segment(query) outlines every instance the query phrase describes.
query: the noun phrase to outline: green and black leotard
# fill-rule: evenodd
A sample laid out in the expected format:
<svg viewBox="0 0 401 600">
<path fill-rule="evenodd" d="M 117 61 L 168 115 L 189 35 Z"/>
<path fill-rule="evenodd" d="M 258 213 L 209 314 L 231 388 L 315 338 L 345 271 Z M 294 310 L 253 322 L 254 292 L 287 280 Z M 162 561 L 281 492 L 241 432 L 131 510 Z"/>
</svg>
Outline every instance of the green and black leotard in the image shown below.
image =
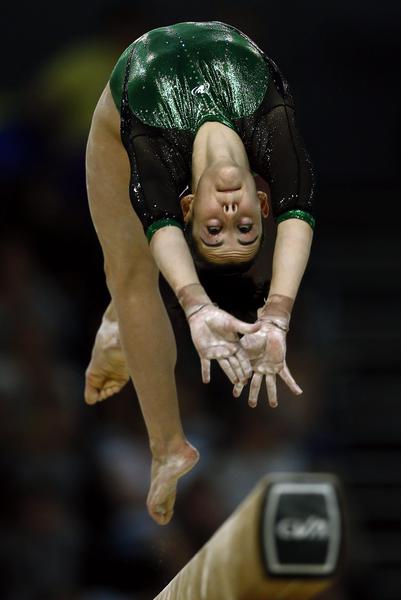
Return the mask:
<svg viewBox="0 0 401 600">
<path fill-rule="evenodd" d="M 150 240 L 156 230 L 167 225 L 183 226 L 179 198 L 190 184 L 192 148 L 195 135 L 200 126 L 207 121 L 218 121 L 236 131 L 244 144 L 252 170 L 269 183 L 272 197 L 273 214 L 278 222 L 290 218 L 300 218 L 314 226 L 313 196 L 314 187 L 312 166 L 294 122 L 294 104 L 286 82 L 273 62 L 245 35 L 231 26 L 218 22 L 187 22 L 153 30 L 143 35 L 128 47 L 117 62 L 110 79 L 111 92 L 121 116 L 121 137 L 129 157 L 131 168 L 130 198 Z"/>
</svg>

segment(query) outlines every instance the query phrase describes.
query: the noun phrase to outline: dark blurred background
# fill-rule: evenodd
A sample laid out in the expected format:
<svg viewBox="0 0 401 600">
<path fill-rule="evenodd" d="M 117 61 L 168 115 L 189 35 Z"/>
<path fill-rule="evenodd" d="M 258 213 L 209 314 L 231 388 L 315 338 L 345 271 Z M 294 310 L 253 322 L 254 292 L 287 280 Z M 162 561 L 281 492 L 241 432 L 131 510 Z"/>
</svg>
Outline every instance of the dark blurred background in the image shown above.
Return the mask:
<svg viewBox="0 0 401 600">
<path fill-rule="evenodd" d="M 349 515 L 349 551 L 343 578 L 326 600 L 401 600 L 401 461 L 400 380 L 400 225 L 395 212 L 400 202 L 399 155 L 400 126 L 398 90 L 400 73 L 401 8 L 399 0 L 335 0 L 299 2 L 217 2 L 211 7 L 183 2 L 88 0 L 50 3 L 19 1 L 1 8 L 2 88 L 0 96 L 0 153 L 2 198 L 0 264 L 0 598 L 10 600 L 149 600 L 165 585 L 207 539 L 265 472 L 307 470 L 336 472 L 344 483 Z M 228 383 L 215 366 L 209 387 L 200 384 L 200 369 L 184 323 L 173 317 L 179 351 L 177 375 L 184 427 L 189 438 L 201 451 L 201 464 L 180 482 L 176 513 L 171 524 L 161 529 L 150 520 L 145 509 L 150 460 L 144 426 L 132 386 L 101 405 L 90 408 L 83 403 L 83 379 L 97 326 L 108 301 L 100 249 L 89 217 L 84 184 L 84 152 L 92 111 L 119 55 L 130 42 L 150 28 L 187 20 L 223 20 L 248 33 L 278 64 L 290 83 L 297 107 L 298 123 L 317 171 L 319 212 L 311 261 L 296 304 L 288 346 L 288 364 L 305 393 L 297 399 L 280 384 L 280 407 L 273 412 L 262 397 L 257 410 L 248 409 L 245 396 L 234 401 Z M 273 229 L 271 225 L 264 260 L 270 270 Z"/>
</svg>

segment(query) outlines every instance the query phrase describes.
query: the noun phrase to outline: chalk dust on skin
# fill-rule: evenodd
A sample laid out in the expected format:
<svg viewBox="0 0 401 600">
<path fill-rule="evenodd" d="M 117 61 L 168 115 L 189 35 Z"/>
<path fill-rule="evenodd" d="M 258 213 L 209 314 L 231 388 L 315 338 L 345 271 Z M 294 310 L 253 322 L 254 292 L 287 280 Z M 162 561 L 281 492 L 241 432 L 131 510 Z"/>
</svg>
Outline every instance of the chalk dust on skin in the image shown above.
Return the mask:
<svg viewBox="0 0 401 600">
<path fill-rule="evenodd" d="M 197 450 L 187 442 L 181 450 L 161 458 L 154 458 L 152 462 L 151 477 L 151 483 L 147 501 L 147 505 L 150 516 L 160 525 L 165 525 L 171 520 L 175 501 L 177 483 L 178 479 L 187 473 L 195 466 L 199 459 L 199 454 Z"/>
</svg>

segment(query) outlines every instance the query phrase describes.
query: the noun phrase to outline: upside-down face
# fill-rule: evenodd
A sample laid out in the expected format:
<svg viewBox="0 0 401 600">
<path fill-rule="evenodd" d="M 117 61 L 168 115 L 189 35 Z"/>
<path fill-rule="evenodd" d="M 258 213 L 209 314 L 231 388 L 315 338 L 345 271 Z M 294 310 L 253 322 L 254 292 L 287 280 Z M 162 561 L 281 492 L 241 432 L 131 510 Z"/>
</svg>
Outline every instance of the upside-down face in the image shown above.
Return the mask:
<svg viewBox="0 0 401 600">
<path fill-rule="evenodd" d="M 254 178 L 250 171 L 242 167 L 226 165 L 207 168 L 199 180 L 195 194 L 191 194 L 182 198 L 181 205 L 185 222 L 192 221 L 192 235 L 195 241 L 199 252 L 208 262 L 220 263 L 236 263 L 250 261 L 258 251 L 262 237 L 262 217 L 267 218 L 269 210 L 266 193 L 256 190 Z"/>
</svg>

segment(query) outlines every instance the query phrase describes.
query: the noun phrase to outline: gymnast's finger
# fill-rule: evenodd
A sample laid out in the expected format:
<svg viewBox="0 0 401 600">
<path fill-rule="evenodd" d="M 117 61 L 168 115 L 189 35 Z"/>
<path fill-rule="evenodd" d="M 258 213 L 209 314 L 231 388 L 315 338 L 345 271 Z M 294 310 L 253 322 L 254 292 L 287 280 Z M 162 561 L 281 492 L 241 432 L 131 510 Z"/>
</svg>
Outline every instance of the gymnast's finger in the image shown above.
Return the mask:
<svg viewBox="0 0 401 600">
<path fill-rule="evenodd" d="M 228 358 L 230 365 L 235 373 L 237 381 L 241 382 L 245 382 L 247 379 L 244 372 L 241 364 L 237 357 L 237 355 L 233 355 Z"/>
<path fill-rule="evenodd" d="M 241 368 L 244 374 L 244 378 L 243 381 L 247 381 L 252 375 L 252 369 L 250 361 L 246 351 L 240 346 L 239 347 L 235 355 L 239 362 L 241 366 Z"/>
<path fill-rule="evenodd" d="M 267 374 L 265 377 L 268 400 L 270 407 L 274 408 L 278 406 L 277 398 L 276 379 L 276 375 L 274 374 Z"/>
<path fill-rule="evenodd" d="M 244 384 L 242 383 L 238 383 L 234 385 L 233 392 L 233 396 L 237 398 L 240 396 L 244 387 Z"/>
<path fill-rule="evenodd" d="M 228 359 L 222 359 L 218 361 L 220 366 L 232 384 L 234 384 L 238 383 L 238 378 Z"/>
<path fill-rule="evenodd" d="M 258 398 L 259 393 L 263 376 L 259 373 L 255 373 L 253 376 L 251 381 L 249 394 L 248 405 L 253 408 L 257 406 Z"/>
<path fill-rule="evenodd" d="M 201 364 L 202 382 L 206 384 L 210 382 L 210 360 L 202 358 L 201 359 Z"/>
<path fill-rule="evenodd" d="M 260 322 L 257 321 L 253 323 L 247 323 L 243 321 L 239 320 L 232 316 L 231 317 L 228 322 L 228 328 L 232 331 L 238 332 L 244 334 L 249 334 L 254 333 L 260 329 Z"/>
<path fill-rule="evenodd" d="M 285 362 L 283 368 L 280 372 L 279 374 L 282 379 L 287 385 L 294 394 L 299 395 L 303 393 L 302 390 L 295 381 L 288 368 L 286 364 Z"/>
</svg>

